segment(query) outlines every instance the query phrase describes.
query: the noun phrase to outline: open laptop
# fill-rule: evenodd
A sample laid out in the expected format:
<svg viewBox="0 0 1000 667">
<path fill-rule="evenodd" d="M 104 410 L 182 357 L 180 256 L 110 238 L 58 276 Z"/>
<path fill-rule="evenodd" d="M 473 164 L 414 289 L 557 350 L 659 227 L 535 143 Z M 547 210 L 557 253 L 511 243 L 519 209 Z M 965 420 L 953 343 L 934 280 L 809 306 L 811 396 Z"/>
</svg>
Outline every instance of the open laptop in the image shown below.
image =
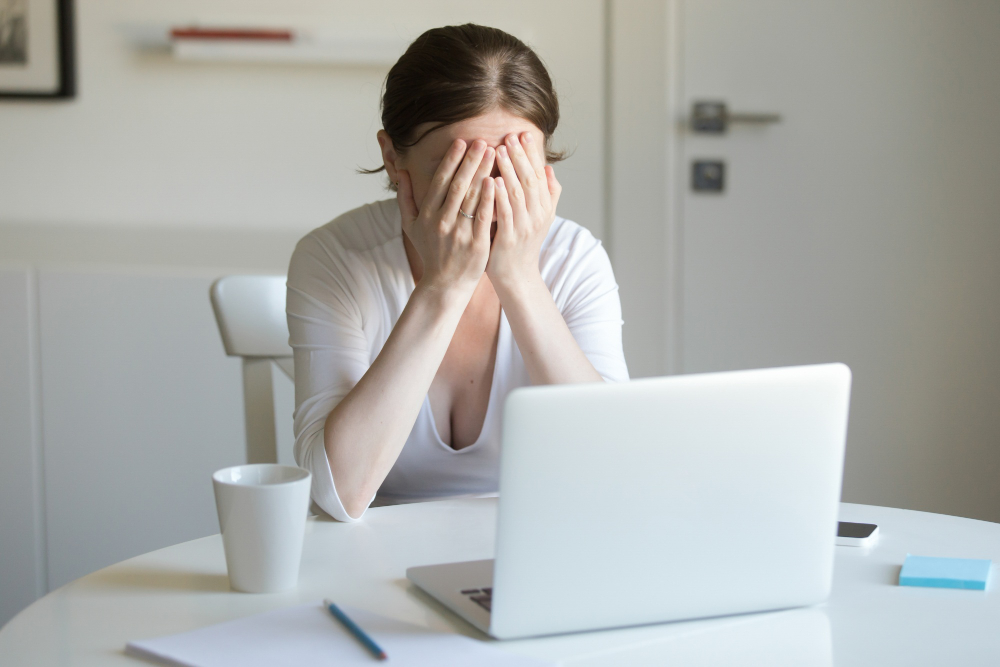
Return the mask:
<svg viewBox="0 0 1000 667">
<path fill-rule="evenodd" d="M 407 578 L 478 628 L 500 639 L 580 631 L 794 607 L 822 602 L 830 592 L 852 374 L 844 364 L 821 365 L 643 379 L 621 384 L 587 384 L 520 388 L 507 396 L 504 414 L 495 559 L 408 568 Z"/>
</svg>

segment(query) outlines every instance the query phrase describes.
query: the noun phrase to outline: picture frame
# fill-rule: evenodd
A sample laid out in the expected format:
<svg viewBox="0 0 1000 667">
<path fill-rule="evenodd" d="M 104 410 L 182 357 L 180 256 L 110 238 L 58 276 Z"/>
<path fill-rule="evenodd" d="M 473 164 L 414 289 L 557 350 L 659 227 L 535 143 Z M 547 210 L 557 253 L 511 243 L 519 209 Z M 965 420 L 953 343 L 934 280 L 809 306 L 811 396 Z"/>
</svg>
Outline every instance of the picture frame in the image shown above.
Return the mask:
<svg viewBox="0 0 1000 667">
<path fill-rule="evenodd" d="M 73 98 L 76 92 L 74 41 L 73 0 L 0 0 L 0 98 L 45 99 Z"/>
</svg>

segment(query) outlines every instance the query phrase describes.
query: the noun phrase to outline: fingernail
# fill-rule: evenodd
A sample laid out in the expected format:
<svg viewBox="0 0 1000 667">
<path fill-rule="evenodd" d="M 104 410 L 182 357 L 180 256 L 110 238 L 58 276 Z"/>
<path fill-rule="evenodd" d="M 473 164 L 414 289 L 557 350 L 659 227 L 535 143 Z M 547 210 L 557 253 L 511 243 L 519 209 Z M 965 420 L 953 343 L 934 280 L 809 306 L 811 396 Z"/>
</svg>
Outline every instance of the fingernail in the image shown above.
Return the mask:
<svg viewBox="0 0 1000 667">
<path fill-rule="evenodd" d="M 502 158 L 506 158 L 507 156 L 507 150 L 505 146 L 501 146 L 497 149 L 498 155 Z"/>
<path fill-rule="evenodd" d="M 531 135 L 530 132 L 526 132 L 522 135 L 522 139 L 523 143 L 528 144 L 532 143 L 533 140 Z"/>
<path fill-rule="evenodd" d="M 485 145 L 485 141 L 478 139 L 473 142 L 472 148 L 476 150 L 478 150 L 482 149 Z"/>
<path fill-rule="evenodd" d="M 516 135 L 512 135 L 507 136 L 506 141 L 509 145 L 513 146 L 517 140 L 517 139 Z"/>
</svg>

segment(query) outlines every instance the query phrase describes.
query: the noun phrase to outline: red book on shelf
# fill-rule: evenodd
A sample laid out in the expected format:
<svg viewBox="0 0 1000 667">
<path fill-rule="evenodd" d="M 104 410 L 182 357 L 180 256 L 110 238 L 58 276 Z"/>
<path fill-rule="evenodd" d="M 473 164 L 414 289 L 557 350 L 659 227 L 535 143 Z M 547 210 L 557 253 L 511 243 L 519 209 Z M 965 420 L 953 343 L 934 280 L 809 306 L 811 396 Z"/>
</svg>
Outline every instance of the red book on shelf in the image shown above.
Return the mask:
<svg viewBox="0 0 1000 667">
<path fill-rule="evenodd" d="M 183 28 L 174 28 L 169 32 L 172 40 L 217 40 L 289 42 L 294 39 L 294 31 L 281 29 L 231 28 L 210 28 L 187 27 Z"/>
</svg>

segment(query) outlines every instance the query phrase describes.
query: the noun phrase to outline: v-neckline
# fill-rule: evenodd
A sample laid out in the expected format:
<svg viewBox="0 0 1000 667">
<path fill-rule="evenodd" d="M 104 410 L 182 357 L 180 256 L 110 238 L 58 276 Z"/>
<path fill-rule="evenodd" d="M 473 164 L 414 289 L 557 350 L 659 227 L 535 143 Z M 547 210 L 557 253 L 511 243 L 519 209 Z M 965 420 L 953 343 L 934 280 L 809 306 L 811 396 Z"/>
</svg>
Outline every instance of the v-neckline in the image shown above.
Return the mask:
<svg viewBox="0 0 1000 667">
<path fill-rule="evenodd" d="M 505 315 L 501 307 L 493 370 L 487 407 L 480 432 L 474 442 L 460 449 L 456 449 L 442 440 L 430 401 L 429 393 L 425 395 L 423 409 L 427 410 L 431 430 L 436 443 L 452 454 L 460 454 L 480 447 L 485 438 L 493 411 L 494 400 L 498 387 L 499 376 L 503 367 L 501 363 L 501 355 L 506 348 L 505 342 L 508 332 Z"/>
<path fill-rule="evenodd" d="M 493 371 L 487 408 L 479 435 L 475 441 L 469 445 L 460 449 L 456 449 L 444 442 L 441 437 L 430 401 L 429 395 L 425 394 L 422 409 L 427 411 L 434 440 L 442 448 L 452 454 L 459 455 L 472 450 L 479 449 L 485 439 L 492 414 L 494 410 L 493 406 L 501 371 L 506 363 L 506 356 L 504 352 L 507 347 L 506 343 L 509 330 L 504 312 L 501 306 Z M 397 247 L 402 259 L 402 265 L 407 291 L 407 302 L 412 295 L 416 285 L 406 251 L 404 237 L 401 226 L 401 218 L 398 218 L 400 236 Z M 504 362 L 501 364 L 501 355 L 504 355 Z"/>
</svg>

